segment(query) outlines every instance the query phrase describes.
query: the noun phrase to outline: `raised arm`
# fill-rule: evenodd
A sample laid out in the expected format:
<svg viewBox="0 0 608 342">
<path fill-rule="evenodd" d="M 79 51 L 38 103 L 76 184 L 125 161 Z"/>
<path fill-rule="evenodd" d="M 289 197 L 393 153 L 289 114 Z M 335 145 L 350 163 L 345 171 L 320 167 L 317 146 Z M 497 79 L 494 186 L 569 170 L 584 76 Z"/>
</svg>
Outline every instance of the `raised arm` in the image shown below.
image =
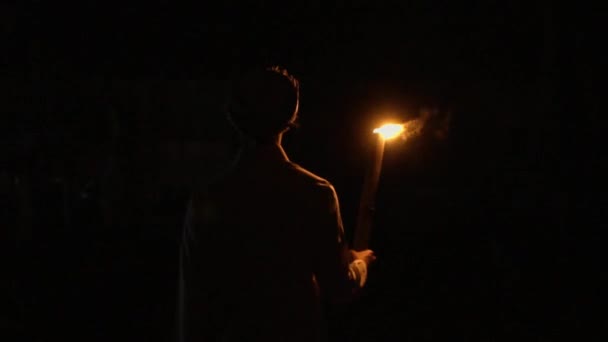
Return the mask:
<svg viewBox="0 0 608 342">
<path fill-rule="evenodd" d="M 356 291 L 365 285 L 367 277 L 367 265 L 374 260 L 373 252 L 369 250 L 358 252 L 350 251 L 344 238 L 344 230 L 340 212 L 339 200 L 334 188 L 328 183 L 322 187 L 323 195 L 322 206 L 318 209 L 319 213 L 311 213 L 318 222 L 317 240 L 314 247 L 314 271 L 322 295 L 332 301 L 348 301 Z"/>
</svg>

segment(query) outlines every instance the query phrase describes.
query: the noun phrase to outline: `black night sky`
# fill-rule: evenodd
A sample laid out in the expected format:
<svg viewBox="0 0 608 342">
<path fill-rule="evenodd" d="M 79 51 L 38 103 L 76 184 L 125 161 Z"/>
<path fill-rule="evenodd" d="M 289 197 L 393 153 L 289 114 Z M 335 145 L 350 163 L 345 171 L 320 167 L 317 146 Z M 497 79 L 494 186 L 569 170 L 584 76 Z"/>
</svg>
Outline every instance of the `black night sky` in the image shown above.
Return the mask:
<svg viewBox="0 0 608 342">
<path fill-rule="evenodd" d="M 425 111 L 432 113 L 421 134 L 406 141 L 393 141 L 386 148 L 371 245 L 378 257 L 367 288 L 358 301 L 327 314 L 331 334 L 335 341 L 480 341 L 555 340 L 607 324 L 605 318 L 591 315 L 601 295 L 601 231 L 606 225 L 606 199 L 601 195 L 604 154 L 600 147 L 600 75 L 602 71 L 600 10 L 580 5 L 557 5 L 550 1 L 252 1 L 246 4 L 231 0 L 192 8 L 167 2 L 139 7 L 102 5 L 86 2 L 70 8 L 36 2 L 0 6 L 1 51 L 0 238 L 3 261 L 0 298 L 0 331 L 11 337 L 1 341 L 173 341 L 178 241 L 187 198 L 194 183 L 218 172 L 234 151 L 235 137 L 221 111 L 226 81 L 243 70 L 281 64 L 301 81 L 300 126 L 285 137 L 284 146 L 291 159 L 332 182 L 340 198 L 347 236 L 352 236 L 365 169 L 369 167 L 374 139 L 370 129 L 386 118 L 405 120 L 419 117 Z"/>
</svg>

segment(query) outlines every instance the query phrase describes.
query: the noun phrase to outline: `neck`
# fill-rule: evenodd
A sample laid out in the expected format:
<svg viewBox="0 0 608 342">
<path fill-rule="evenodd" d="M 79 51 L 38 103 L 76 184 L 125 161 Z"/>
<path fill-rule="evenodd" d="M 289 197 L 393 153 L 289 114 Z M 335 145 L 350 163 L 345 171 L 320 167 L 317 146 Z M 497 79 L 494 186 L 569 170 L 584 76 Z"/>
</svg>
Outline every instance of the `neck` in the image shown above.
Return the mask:
<svg viewBox="0 0 608 342">
<path fill-rule="evenodd" d="M 244 136 L 244 140 L 243 141 L 247 142 L 251 142 L 255 145 L 259 146 L 270 145 L 276 145 L 281 146 L 282 142 L 282 134 L 269 138 L 265 139 L 255 139 Z"/>
<path fill-rule="evenodd" d="M 253 156 L 259 158 L 260 155 L 273 156 L 276 160 L 276 158 L 283 159 L 289 162 L 289 158 L 281 146 L 282 136 L 280 135 L 270 139 L 265 139 L 262 141 L 255 141 L 251 139 L 246 139 L 242 140 L 242 145 L 241 145 L 237 154 L 237 160 L 244 158 L 249 159 Z"/>
</svg>

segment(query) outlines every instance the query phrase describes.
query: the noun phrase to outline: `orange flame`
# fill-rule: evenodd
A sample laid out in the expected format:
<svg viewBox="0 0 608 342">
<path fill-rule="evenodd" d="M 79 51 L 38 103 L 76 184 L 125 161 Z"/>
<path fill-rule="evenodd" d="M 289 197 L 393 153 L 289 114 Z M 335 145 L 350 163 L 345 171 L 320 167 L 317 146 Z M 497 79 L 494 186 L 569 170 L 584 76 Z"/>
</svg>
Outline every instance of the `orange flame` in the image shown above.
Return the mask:
<svg viewBox="0 0 608 342">
<path fill-rule="evenodd" d="M 377 133 L 378 134 L 385 140 L 393 139 L 393 138 L 397 137 L 403 133 L 405 129 L 403 124 L 386 124 L 382 126 L 373 130 L 373 133 Z"/>
</svg>

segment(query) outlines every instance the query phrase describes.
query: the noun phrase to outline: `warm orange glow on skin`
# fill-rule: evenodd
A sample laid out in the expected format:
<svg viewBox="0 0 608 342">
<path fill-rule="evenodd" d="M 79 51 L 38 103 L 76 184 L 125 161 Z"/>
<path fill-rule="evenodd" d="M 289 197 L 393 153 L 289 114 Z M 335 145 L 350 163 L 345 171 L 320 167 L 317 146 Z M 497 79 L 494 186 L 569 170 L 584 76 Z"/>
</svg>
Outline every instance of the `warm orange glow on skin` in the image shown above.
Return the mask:
<svg viewBox="0 0 608 342">
<path fill-rule="evenodd" d="M 373 133 L 375 133 L 380 134 L 380 135 L 384 140 L 388 140 L 397 137 L 403 133 L 404 131 L 404 125 L 400 124 L 386 124 L 378 128 L 374 129 Z"/>
</svg>

